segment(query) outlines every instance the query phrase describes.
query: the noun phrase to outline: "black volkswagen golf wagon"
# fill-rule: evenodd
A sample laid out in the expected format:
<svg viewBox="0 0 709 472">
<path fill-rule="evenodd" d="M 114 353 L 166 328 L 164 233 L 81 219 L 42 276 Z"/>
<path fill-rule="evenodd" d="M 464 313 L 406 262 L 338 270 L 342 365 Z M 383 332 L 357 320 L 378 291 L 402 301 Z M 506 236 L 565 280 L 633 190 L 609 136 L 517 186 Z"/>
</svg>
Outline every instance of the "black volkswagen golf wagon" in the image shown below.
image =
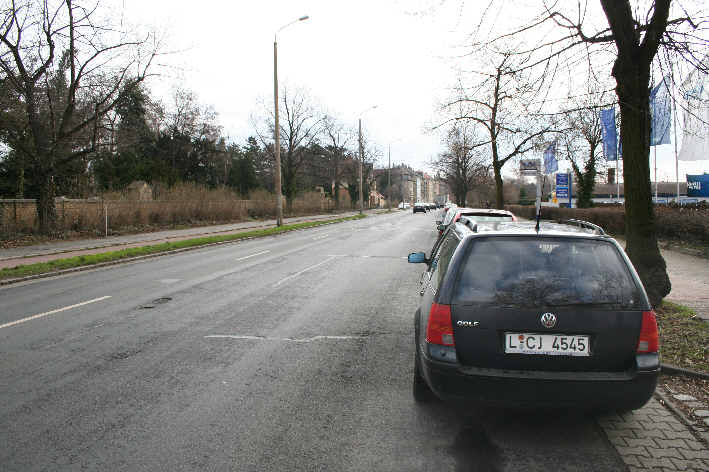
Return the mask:
<svg viewBox="0 0 709 472">
<path fill-rule="evenodd" d="M 544 222 L 539 229 L 532 223 L 503 223 L 487 229 L 479 224 L 472 229 L 463 222 L 452 225 L 429 258 L 422 252 L 409 254 L 409 262 L 428 264 L 422 279 L 420 306 L 415 315 L 415 358 L 413 391 L 416 401 L 427 401 L 434 394 L 442 399 L 517 406 L 619 409 L 638 409 L 647 402 L 655 389 L 660 366 L 657 322 L 640 279 L 622 248 L 598 227 L 585 222 L 577 222 L 579 226 Z"/>
</svg>

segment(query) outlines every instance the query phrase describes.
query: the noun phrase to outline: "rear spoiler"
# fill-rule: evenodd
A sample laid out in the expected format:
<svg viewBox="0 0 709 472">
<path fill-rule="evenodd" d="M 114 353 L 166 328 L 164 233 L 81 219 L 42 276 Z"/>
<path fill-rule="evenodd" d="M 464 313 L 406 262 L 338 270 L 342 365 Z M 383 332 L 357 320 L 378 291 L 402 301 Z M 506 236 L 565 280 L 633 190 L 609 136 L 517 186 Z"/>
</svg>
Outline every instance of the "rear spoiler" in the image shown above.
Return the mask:
<svg viewBox="0 0 709 472">
<path fill-rule="evenodd" d="M 606 235 L 605 231 L 599 226 L 584 220 L 574 219 L 568 219 L 560 222 L 567 224 L 572 224 L 589 229 L 596 231 L 600 235 Z"/>
<path fill-rule="evenodd" d="M 459 221 L 464 225 L 476 233 L 478 232 L 478 223 L 473 220 L 467 217 L 463 216 L 461 216 Z"/>
</svg>

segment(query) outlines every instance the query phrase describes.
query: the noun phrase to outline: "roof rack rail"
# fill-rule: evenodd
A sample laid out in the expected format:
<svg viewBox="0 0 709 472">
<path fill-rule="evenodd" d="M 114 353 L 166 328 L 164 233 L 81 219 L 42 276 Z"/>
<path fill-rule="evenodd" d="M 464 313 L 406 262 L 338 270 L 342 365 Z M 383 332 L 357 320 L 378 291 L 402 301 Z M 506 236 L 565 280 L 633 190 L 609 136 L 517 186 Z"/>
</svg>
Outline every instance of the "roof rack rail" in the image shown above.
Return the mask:
<svg viewBox="0 0 709 472">
<path fill-rule="evenodd" d="M 605 231 L 601 227 L 597 225 L 584 220 L 576 219 L 569 219 L 561 221 L 564 223 L 568 223 L 573 224 L 596 231 L 601 235 L 606 235 Z"/>
</svg>

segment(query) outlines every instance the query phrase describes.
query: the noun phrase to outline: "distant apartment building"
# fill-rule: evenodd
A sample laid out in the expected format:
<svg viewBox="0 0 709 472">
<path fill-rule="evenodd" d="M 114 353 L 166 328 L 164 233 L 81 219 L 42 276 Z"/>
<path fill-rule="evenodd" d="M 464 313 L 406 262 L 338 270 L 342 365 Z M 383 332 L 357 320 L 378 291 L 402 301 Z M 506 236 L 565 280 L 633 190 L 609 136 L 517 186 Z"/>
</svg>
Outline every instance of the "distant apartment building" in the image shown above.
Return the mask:
<svg viewBox="0 0 709 472">
<path fill-rule="evenodd" d="M 413 203 L 417 201 L 432 202 L 446 202 L 448 197 L 448 189 L 446 184 L 442 180 L 423 171 L 417 171 L 405 165 L 401 165 L 391 168 L 391 184 L 393 192 L 391 197 L 395 201 L 401 201 L 409 203 Z M 388 169 L 375 169 L 374 176 L 382 176 L 386 181 Z"/>
</svg>

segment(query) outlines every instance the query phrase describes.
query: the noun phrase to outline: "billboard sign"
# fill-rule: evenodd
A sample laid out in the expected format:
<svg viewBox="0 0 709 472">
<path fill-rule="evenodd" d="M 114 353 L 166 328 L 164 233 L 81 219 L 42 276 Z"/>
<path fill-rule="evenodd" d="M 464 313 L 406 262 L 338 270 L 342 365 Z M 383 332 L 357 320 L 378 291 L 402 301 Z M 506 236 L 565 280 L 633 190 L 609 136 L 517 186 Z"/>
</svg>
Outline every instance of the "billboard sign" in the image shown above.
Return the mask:
<svg viewBox="0 0 709 472">
<path fill-rule="evenodd" d="M 686 175 L 687 181 L 687 197 L 709 197 L 709 174 L 706 173 L 702 175 Z"/>
<path fill-rule="evenodd" d="M 527 174 L 531 173 L 535 174 L 541 170 L 541 163 L 539 159 L 524 159 L 520 161 L 520 172 L 523 174 Z"/>
</svg>

